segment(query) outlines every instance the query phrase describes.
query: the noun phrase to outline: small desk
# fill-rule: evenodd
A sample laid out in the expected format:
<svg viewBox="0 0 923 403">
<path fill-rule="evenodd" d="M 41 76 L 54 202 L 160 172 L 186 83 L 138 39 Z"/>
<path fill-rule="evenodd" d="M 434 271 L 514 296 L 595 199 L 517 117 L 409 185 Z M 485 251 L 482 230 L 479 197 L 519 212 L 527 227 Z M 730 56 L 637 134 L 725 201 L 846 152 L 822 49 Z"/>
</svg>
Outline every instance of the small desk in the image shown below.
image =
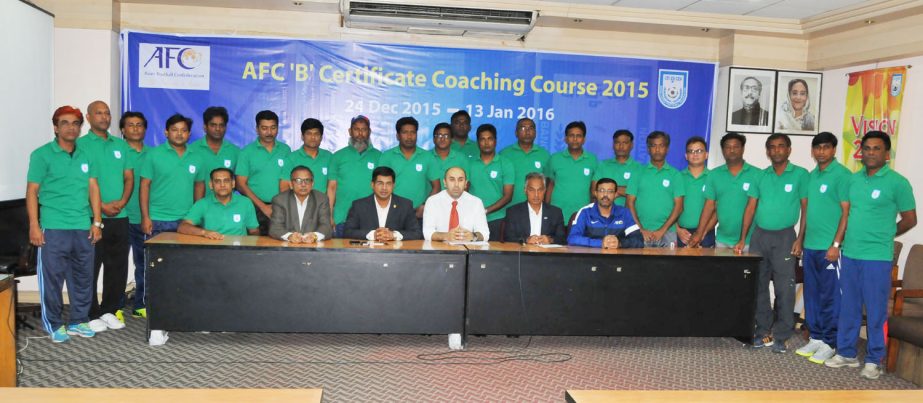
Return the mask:
<svg viewBox="0 0 923 403">
<path fill-rule="evenodd" d="M 728 403 L 768 403 L 791 402 L 834 403 L 865 402 L 869 403 L 888 402 L 910 402 L 923 400 L 923 391 L 919 390 L 838 390 L 816 391 L 662 391 L 640 390 L 566 390 L 565 401 L 569 403 L 613 403 L 617 402 L 674 403 L 696 402 L 709 403 L 719 402 Z"/>
<path fill-rule="evenodd" d="M 719 336 L 750 337 L 753 327 L 759 255 L 737 255 L 727 249 L 599 249 L 579 247 L 566 247 L 550 249 L 513 243 L 490 243 L 489 246 L 469 247 L 466 334 L 660 336 Z"/>
<path fill-rule="evenodd" d="M 383 246 L 354 245 L 343 239 L 327 240 L 315 245 L 291 244 L 266 237 L 246 236 L 229 236 L 220 241 L 173 233 L 163 233 L 146 242 L 148 329 L 171 331 L 363 333 L 450 334 L 460 343 L 464 327 L 466 248 L 438 242 L 418 241 L 393 242 Z"/>
</svg>

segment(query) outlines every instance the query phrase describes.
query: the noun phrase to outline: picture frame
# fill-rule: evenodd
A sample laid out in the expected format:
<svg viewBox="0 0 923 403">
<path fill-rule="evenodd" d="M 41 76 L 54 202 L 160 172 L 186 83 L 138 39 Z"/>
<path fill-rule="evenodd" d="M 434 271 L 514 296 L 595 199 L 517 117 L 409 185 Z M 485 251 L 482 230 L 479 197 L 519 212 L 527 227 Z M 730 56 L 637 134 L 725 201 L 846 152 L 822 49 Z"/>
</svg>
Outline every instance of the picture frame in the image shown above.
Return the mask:
<svg viewBox="0 0 923 403">
<path fill-rule="evenodd" d="M 805 135 L 812 136 L 819 133 L 819 107 L 821 103 L 822 73 L 798 71 L 778 71 L 776 92 L 777 98 L 774 110 L 773 132 L 794 135 Z"/>
<path fill-rule="evenodd" d="M 776 83 L 776 70 L 730 67 L 727 106 L 727 131 L 732 131 L 750 133 L 773 133 L 774 122 Z"/>
</svg>

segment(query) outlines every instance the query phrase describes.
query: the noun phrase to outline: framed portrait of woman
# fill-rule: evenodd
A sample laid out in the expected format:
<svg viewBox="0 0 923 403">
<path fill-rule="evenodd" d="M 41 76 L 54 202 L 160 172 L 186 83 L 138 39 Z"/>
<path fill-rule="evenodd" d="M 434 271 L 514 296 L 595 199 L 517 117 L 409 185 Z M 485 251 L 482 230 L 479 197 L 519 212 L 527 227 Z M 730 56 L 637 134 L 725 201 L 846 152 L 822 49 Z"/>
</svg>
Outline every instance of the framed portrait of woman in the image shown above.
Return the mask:
<svg viewBox="0 0 923 403">
<path fill-rule="evenodd" d="M 741 68 L 730 67 L 730 71 L 727 110 L 727 131 L 733 131 L 751 133 L 771 133 L 773 129 L 773 107 L 775 99 L 776 83 L 776 71 L 772 70 Z"/>
<path fill-rule="evenodd" d="M 775 107 L 775 118 L 773 128 L 773 132 L 795 135 L 816 135 L 819 131 L 818 124 L 822 77 L 822 73 L 783 71 L 779 71 L 777 78 L 777 97 Z"/>
</svg>

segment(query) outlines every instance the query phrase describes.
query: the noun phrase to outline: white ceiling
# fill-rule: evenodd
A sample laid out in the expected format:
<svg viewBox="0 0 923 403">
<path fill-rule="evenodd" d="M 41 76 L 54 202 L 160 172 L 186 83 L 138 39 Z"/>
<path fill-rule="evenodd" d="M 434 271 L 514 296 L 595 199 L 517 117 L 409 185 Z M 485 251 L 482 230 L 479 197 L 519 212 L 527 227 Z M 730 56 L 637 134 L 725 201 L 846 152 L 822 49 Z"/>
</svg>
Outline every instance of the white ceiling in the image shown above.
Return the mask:
<svg viewBox="0 0 923 403">
<path fill-rule="evenodd" d="M 549 0 L 553 2 L 576 4 L 609 5 L 624 7 L 710 13 L 763 17 L 801 19 L 807 18 L 830 11 L 853 6 L 863 3 L 880 3 L 880 0 L 873 1 L 861 0 Z"/>
</svg>

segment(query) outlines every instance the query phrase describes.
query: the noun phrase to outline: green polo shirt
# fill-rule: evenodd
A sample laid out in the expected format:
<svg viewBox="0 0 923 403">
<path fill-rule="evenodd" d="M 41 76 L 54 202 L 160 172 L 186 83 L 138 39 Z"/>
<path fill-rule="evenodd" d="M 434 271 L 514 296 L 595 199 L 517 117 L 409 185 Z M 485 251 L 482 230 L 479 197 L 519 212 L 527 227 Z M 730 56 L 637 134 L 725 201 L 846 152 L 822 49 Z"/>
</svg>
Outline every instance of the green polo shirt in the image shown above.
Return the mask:
<svg viewBox="0 0 923 403">
<path fill-rule="evenodd" d="M 669 164 L 665 162 L 660 169 L 651 164 L 644 165 L 635 178 L 628 186 L 626 193 L 636 197 L 635 209 L 642 228 L 649 230 L 656 230 L 663 226 L 671 214 L 674 204 L 674 198 L 685 196 L 685 186 L 682 174 Z"/>
<path fill-rule="evenodd" d="M 139 192 L 141 179 L 140 172 L 144 157 L 150 149 L 149 147 L 142 145 L 142 149 L 140 152 L 135 150 L 130 146 L 128 147 L 127 156 L 130 166 L 135 169 L 135 174 L 132 193 L 128 203 L 123 210 L 126 212 L 130 224 L 140 224 L 141 220 L 141 216 L 139 200 Z"/>
<path fill-rule="evenodd" d="M 502 198 L 504 185 L 514 185 L 514 169 L 512 164 L 508 159 L 496 154 L 489 164 L 485 164 L 480 157 L 471 159 L 469 178 L 470 188 L 469 192 L 473 195 L 481 199 L 485 208 L 493 204 Z M 502 208 L 487 215 L 487 220 L 491 221 L 504 218 L 506 209 L 512 203 L 509 203 Z"/>
<path fill-rule="evenodd" d="M 107 140 L 91 132 L 89 132 L 76 140 L 78 148 L 89 155 L 93 162 L 97 166 L 99 174 L 98 180 L 101 202 L 105 203 L 120 200 L 124 189 L 124 171 L 133 169 L 128 160 L 128 149 L 130 148 L 124 140 L 107 133 Z M 105 218 L 122 218 L 127 217 L 127 212 L 123 209 L 115 216 Z"/>
<path fill-rule="evenodd" d="M 243 148 L 239 156 L 237 170 L 237 175 L 247 177 L 247 184 L 260 200 L 267 203 L 279 192 L 279 179 L 287 158 L 291 152 L 290 146 L 280 141 L 276 141 L 271 153 L 257 139 Z"/>
<path fill-rule="evenodd" d="M 230 169 L 236 173 L 237 163 L 241 150 L 235 145 L 226 140 L 223 141 L 217 154 L 208 146 L 206 138 L 204 137 L 188 145 L 189 149 L 199 155 L 202 160 L 203 166 L 203 177 L 205 182 L 206 196 L 210 196 L 214 193 L 208 184 L 210 180 L 210 174 L 212 170 L 221 167 Z"/>
<path fill-rule="evenodd" d="M 67 152 L 60 147 L 55 139 L 33 151 L 30 156 L 29 168 L 27 174 L 27 182 L 39 184 L 38 199 L 40 210 L 40 224 L 43 229 L 70 230 L 89 230 L 91 219 L 89 197 L 89 179 L 98 177 L 98 169 L 89 153 L 83 151 L 78 145 L 72 154 Z"/>
<path fill-rule="evenodd" d="M 895 219 L 899 213 L 915 209 L 915 200 L 911 185 L 906 178 L 885 165 L 872 176 L 868 176 L 864 167 L 850 177 L 847 194 L 850 205 L 846 236 L 843 245 L 843 254 L 851 259 L 864 260 L 893 261 L 893 243 L 897 228 Z"/>
<path fill-rule="evenodd" d="M 177 151 L 167 142 L 148 151 L 143 159 L 139 176 L 151 180 L 149 199 L 149 215 L 152 220 L 161 221 L 174 221 L 182 219 L 193 205 L 194 182 L 204 180 L 203 165 L 199 156 L 187 148 L 181 157 Z"/>
<path fill-rule="evenodd" d="M 218 201 L 214 195 L 208 196 L 196 202 L 183 219 L 188 221 L 209 231 L 214 231 L 224 235 L 248 235 L 247 229 L 257 229 L 259 225 L 256 217 L 254 205 L 247 197 L 232 193 L 230 201 L 225 205 Z"/>
<path fill-rule="evenodd" d="M 807 214 L 806 219 L 806 230 L 804 244 L 804 248 L 816 250 L 826 250 L 832 245 L 840 219 L 842 215 L 841 202 L 846 201 L 848 181 L 852 173 L 840 163 L 834 160 L 823 171 L 817 166 L 809 175 Z"/>
<path fill-rule="evenodd" d="M 467 158 L 477 158 L 480 154 L 480 150 L 476 140 L 469 138 L 466 142 L 464 146 L 459 145 L 453 138 L 451 142 L 450 148 L 457 151 L 461 151 L 463 155 Z"/>
<path fill-rule="evenodd" d="M 589 193 L 591 182 L 597 166 L 597 160 L 595 155 L 585 150 L 580 157 L 575 160 L 566 149 L 552 155 L 549 162 L 549 177 L 555 182 L 551 203 L 561 209 L 565 220 L 569 220 L 570 216 L 591 202 Z"/>
<path fill-rule="evenodd" d="M 686 229 L 697 228 L 700 220 L 701 214 L 705 201 L 705 188 L 707 178 L 710 172 L 706 167 L 697 179 L 692 175 L 687 167 L 681 173 L 685 189 L 685 194 L 683 204 L 683 211 L 677 221 L 679 226 Z"/>
<path fill-rule="evenodd" d="M 705 196 L 707 200 L 715 201 L 718 221 L 716 236 L 717 241 L 726 244 L 733 245 L 737 243 L 740 237 L 743 217 L 749 197 L 747 193 L 755 184 L 762 171 L 744 161 L 741 171 L 735 177 L 728 169 L 726 164 L 712 170 L 706 180 Z M 745 242 L 749 244 L 750 236 L 753 229 L 752 225 Z"/>
<path fill-rule="evenodd" d="M 763 170 L 757 181 L 756 185 L 751 187 L 748 192 L 748 196 L 759 200 L 753 222 L 762 229 L 773 231 L 792 227 L 797 223 L 800 215 L 800 201 L 807 198 L 808 193 L 809 173 L 803 168 L 794 164 L 789 161 L 781 175 L 777 174 L 771 165 Z"/>
<path fill-rule="evenodd" d="M 334 209 L 334 220 L 337 224 L 345 222 L 349 210 L 354 200 L 372 195 L 371 180 L 371 175 L 382 153 L 378 150 L 369 146 L 363 153 L 359 153 L 353 146 L 348 146 L 334 153 L 331 161 L 328 179 L 337 182 L 336 198 Z"/>
<path fill-rule="evenodd" d="M 316 158 L 307 154 L 303 147 L 292 152 L 285 161 L 285 165 L 280 174 L 279 179 L 289 181 L 291 177 L 291 171 L 298 166 L 304 166 L 308 168 L 312 171 L 314 177 L 313 188 L 321 192 L 326 194 L 328 181 L 330 172 L 330 166 L 333 155 L 330 151 L 319 149 Z"/>
<path fill-rule="evenodd" d="M 551 156 L 547 150 L 534 144 L 528 153 L 522 150 L 518 143 L 514 143 L 499 153 L 505 159 L 512 163 L 514 171 L 514 181 L 513 196 L 509 206 L 526 201 L 525 189 L 525 178 L 529 173 L 536 172 L 549 176 L 549 164 Z"/>
<path fill-rule="evenodd" d="M 432 153 L 417 146 L 410 159 L 405 158 L 401 151 L 399 145 L 383 152 L 377 166 L 387 166 L 393 169 L 396 175 L 393 193 L 411 200 L 415 209 L 424 203 L 428 195 L 427 190 L 431 188 L 427 183 L 432 180 L 441 179 L 438 170 L 437 163 Z M 367 183 L 372 183 L 369 177 Z"/>
<path fill-rule="evenodd" d="M 593 181 L 597 181 L 603 178 L 609 178 L 615 180 L 620 187 L 623 186 L 627 188 L 644 166 L 629 156 L 625 163 L 618 162 L 615 158 L 603 161 L 601 161 L 594 176 Z M 622 206 L 626 204 L 626 197 L 620 197 L 615 200 L 615 204 Z"/>
</svg>

